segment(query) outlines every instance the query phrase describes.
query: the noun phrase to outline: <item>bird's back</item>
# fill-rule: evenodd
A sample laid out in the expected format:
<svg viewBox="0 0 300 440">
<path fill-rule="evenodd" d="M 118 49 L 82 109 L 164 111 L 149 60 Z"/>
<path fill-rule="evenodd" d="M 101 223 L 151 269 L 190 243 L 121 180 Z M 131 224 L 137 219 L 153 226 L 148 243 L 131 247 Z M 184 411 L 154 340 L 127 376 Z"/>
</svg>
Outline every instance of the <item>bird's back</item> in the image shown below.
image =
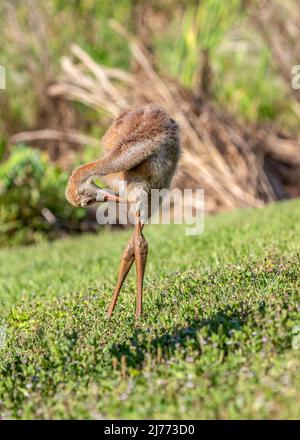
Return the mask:
<svg viewBox="0 0 300 440">
<path fill-rule="evenodd" d="M 176 168 L 177 163 L 180 155 L 180 148 L 178 127 L 175 121 L 161 108 L 152 104 L 149 104 L 137 109 L 124 111 L 114 122 L 105 134 L 102 140 L 103 147 L 107 153 L 117 157 L 120 154 L 125 157 L 125 167 L 127 159 L 128 165 L 125 171 L 115 173 L 105 176 L 104 180 L 115 190 L 120 181 L 126 181 L 127 185 L 142 184 L 146 191 L 152 189 L 168 188 Z M 141 154 L 141 161 L 135 166 L 130 168 L 131 156 L 136 154 L 135 146 L 139 145 L 139 154 Z"/>
<path fill-rule="evenodd" d="M 176 168 L 180 153 L 179 131 L 176 123 L 164 110 L 157 106 L 150 104 L 137 109 L 124 111 L 115 121 L 101 140 L 106 153 L 104 157 L 76 168 L 72 173 L 69 179 L 65 194 L 68 201 L 74 206 L 85 206 L 98 200 L 100 190 L 94 183 L 94 178 L 99 177 L 111 187 L 114 192 L 121 194 L 119 186 L 126 187 L 122 195 L 130 201 L 134 201 L 143 190 L 149 195 L 152 189 L 168 188 Z"/>
</svg>

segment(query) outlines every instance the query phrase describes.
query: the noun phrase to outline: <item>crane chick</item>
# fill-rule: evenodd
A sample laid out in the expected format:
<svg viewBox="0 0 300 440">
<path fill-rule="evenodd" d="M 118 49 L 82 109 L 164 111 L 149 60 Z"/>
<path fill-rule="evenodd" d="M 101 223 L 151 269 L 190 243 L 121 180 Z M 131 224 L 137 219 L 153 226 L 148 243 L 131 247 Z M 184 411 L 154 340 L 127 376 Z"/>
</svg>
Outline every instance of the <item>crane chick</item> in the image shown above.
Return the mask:
<svg viewBox="0 0 300 440">
<path fill-rule="evenodd" d="M 118 278 L 111 304 L 108 309 L 108 316 L 112 316 L 123 283 L 134 261 L 136 266 L 137 284 L 136 319 L 140 318 L 142 311 L 142 305 L 143 283 L 148 249 L 147 242 L 142 234 L 145 218 L 141 201 L 147 195 L 148 205 L 151 200 L 151 190 L 169 188 L 173 176 L 180 156 L 180 150 L 179 129 L 177 123 L 161 108 L 153 104 L 149 104 L 138 108 L 125 111 L 115 120 L 102 139 L 103 148 L 106 154 L 100 159 L 81 166 L 74 170 L 69 179 L 66 191 L 66 198 L 74 207 L 84 207 L 92 203 L 105 201 L 126 202 L 136 211 L 136 221 L 133 233 L 128 242 L 121 260 Z M 100 189 L 93 181 L 98 177 L 114 191 L 111 193 Z M 126 188 L 126 193 L 120 193 L 120 188 Z M 147 214 L 150 209 L 146 209 Z"/>
</svg>

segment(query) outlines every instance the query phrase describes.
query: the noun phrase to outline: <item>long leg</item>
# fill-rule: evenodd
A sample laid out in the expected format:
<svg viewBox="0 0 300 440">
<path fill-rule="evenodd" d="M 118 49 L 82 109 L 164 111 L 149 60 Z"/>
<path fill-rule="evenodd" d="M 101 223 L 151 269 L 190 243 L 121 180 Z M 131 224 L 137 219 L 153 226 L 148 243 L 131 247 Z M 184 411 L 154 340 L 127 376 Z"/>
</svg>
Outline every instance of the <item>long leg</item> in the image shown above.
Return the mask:
<svg viewBox="0 0 300 440">
<path fill-rule="evenodd" d="M 118 297 L 120 291 L 128 273 L 132 265 L 134 260 L 134 255 L 133 238 L 132 236 L 129 240 L 125 250 L 122 257 L 120 265 L 118 278 L 111 303 L 108 309 L 108 317 L 110 318 L 114 310 Z"/>
<path fill-rule="evenodd" d="M 136 314 L 136 319 L 140 318 L 142 311 L 143 282 L 146 264 L 148 249 L 148 244 L 142 233 L 143 226 L 140 221 L 140 217 L 138 212 L 138 216 L 133 235 L 133 247 L 135 260 L 136 264 L 137 280 L 137 291 Z"/>
</svg>

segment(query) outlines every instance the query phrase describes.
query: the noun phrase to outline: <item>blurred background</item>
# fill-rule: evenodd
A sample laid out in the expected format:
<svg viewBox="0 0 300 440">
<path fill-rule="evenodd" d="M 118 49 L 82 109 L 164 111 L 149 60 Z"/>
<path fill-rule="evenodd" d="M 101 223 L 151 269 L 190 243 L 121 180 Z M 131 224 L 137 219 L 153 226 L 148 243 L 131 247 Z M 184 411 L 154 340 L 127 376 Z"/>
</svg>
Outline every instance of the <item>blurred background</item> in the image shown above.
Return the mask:
<svg viewBox="0 0 300 440">
<path fill-rule="evenodd" d="M 300 92 L 292 87 L 294 65 L 300 64 L 300 6 L 298 0 L 245 0 L 155 0 L 151 1 L 133 0 L 43 0 L 2 0 L 0 7 L 0 63 L 6 70 L 6 88 L 0 91 L 0 246 L 27 244 L 97 229 L 94 210 L 74 209 L 65 201 L 64 192 L 70 170 L 82 163 L 101 156 L 101 136 L 119 112 L 128 107 L 154 102 L 165 107 L 180 124 L 184 151 L 174 183 L 177 188 L 205 188 L 205 207 L 208 213 L 247 207 L 260 207 L 267 202 L 300 196 L 300 152 L 299 148 Z"/>
</svg>

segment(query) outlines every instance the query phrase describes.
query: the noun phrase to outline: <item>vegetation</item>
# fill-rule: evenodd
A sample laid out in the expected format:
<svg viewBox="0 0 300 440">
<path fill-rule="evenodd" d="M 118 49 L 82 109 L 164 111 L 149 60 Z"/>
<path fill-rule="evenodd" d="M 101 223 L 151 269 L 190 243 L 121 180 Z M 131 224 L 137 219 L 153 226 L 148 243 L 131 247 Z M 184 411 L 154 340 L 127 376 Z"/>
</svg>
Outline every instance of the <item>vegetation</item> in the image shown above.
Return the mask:
<svg viewBox="0 0 300 440">
<path fill-rule="evenodd" d="M 142 14 L 147 15 L 143 24 L 149 41 L 157 55 L 160 71 L 174 78 L 178 78 L 183 85 L 194 90 L 199 86 L 199 79 L 204 50 L 208 51 L 214 78 L 214 96 L 216 100 L 238 116 L 252 121 L 281 119 L 287 115 L 296 122 L 292 104 L 287 98 L 287 88 L 280 80 L 272 61 L 271 52 L 266 43 L 258 36 L 253 40 L 253 26 L 249 19 L 249 15 L 241 0 L 231 0 L 227 2 L 208 0 L 183 2 L 175 0 L 165 2 L 155 1 L 150 5 L 145 2 L 125 0 L 118 2 L 104 0 L 95 3 L 85 0 L 74 2 L 48 0 L 42 3 L 31 0 L 16 6 L 5 0 L 0 8 L 0 18 L 8 26 L 3 26 L 0 51 L 1 63 L 8 68 L 8 88 L 2 99 L 7 105 L 1 109 L 3 136 L 14 130 L 10 125 L 13 119 L 16 126 L 21 129 L 30 128 L 39 123 L 47 103 L 45 95 L 48 84 L 55 80 L 59 67 L 61 57 L 67 53 L 71 44 L 75 42 L 86 50 L 95 61 L 113 67 L 130 69 L 130 56 L 127 41 L 118 37 L 109 24 L 109 19 L 116 19 L 139 37 L 141 33 L 139 26 Z M 81 108 L 83 118 L 94 118 Z M 29 9 L 30 3 L 35 10 L 34 15 Z M 275 86 L 277 94 L 269 92 Z M 70 26 L 69 23 L 76 23 L 76 27 Z"/>
<path fill-rule="evenodd" d="M 295 61 L 294 50 L 297 39 L 296 25 L 298 10 L 295 0 L 287 0 L 283 6 L 278 0 L 272 0 L 270 7 L 264 2 L 236 0 L 221 2 L 217 0 L 155 0 L 151 2 L 129 0 L 92 2 L 88 0 L 72 2 L 57 0 L 13 2 L 6 0 L 0 4 L 0 17 L 2 25 L 0 32 L 0 62 L 7 70 L 7 89 L 0 92 L 0 166 L 2 175 L 20 157 L 19 172 L 26 177 L 22 182 L 33 181 L 34 190 L 15 184 L 5 191 L 5 199 L 1 199 L 0 214 L 3 225 L 0 230 L 0 245 L 28 243 L 61 236 L 63 230 L 71 231 L 80 229 L 72 210 L 62 206 L 66 175 L 79 161 L 92 160 L 99 156 L 99 149 L 88 144 L 83 147 L 57 139 L 42 139 L 27 143 L 43 151 L 42 158 L 45 174 L 29 176 L 29 168 L 19 154 L 32 156 L 32 152 L 16 151 L 14 134 L 21 132 L 47 128 L 65 133 L 73 131 L 82 132 L 98 141 L 109 123 L 111 115 L 105 105 L 107 101 L 111 109 L 111 96 L 103 105 L 88 107 L 88 103 L 75 96 L 50 96 L 50 85 L 59 84 L 62 76 L 61 60 L 70 54 L 70 46 L 75 43 L 94 61 L 107 68 L 120 69 L 145 85 L 129 91 L 128 105 L 144 102 L 146 96 L 139 96 L 155 89 L 155 83 L 145 83 L 145 73 L 130 49 L 129 38 L 123 38 L 111 27 L 111 19 L 116 20 L 131 35 L 147 49 L 151 64 L 164 84 L 175 96 L 170 104 L 172 108 L 178 108 L 188 119 L 181 130 L 191 150 L 193 169 L 184 170 L 182 176 L 190 176 L 192 180 L 177 185 L 188 187 L 197 185 L 209 189 L 210 193 L 217 193 L 211 202 L 209 211 L 248 205 L 256 206 L 268 201 L 299 193 L 299 160 L 288 152 L 299 149 L 291 148 L 290 138 L 296 134 L 299 123 L 299 103 L 291 91 L 290 64 Z M 257 32 L 257 20 L 268 15 L 269 11 L 274 17 L 269 17 L 271 40 L 263 31 Z M 88 83 L 78 84 L 71 89 L 79 91 L 82 98 L 90 85 L 95 98 L 95 78 L 87 77 Z M 41 213 L 49 209 L 58 222 L 49 223 Z M 291 54 L 284 66 L 278 62 L 277 47 L 282 55 Z M 260 136 L 267 137 L 271 131 L 277 137 L 262 146 Z M 121 93 L 126 94 L 126 88 L 122 82 L 114 80 Z M 202 157 L 208 149 L 212 157 L 203 165 Z M 147 97 L 167 104 L 165 96 Z M 222 110 L 221 114 L 207 111 L 207 104 L 214 109 Z M 288 162 L 277 163 L 279 151 Z M 189 123 L 194 129 L 194 133 L 184 133 Z M 240 167 L 248 170 L 251 175 L 236 172 Z M 243 127 L 250 127 L 250 134 L 237 125 L 241 122 Z M 94 230 L 94 224 L 88 223 L 84 229 Z M 201 177 L 208 174 L 210 179 L 202 182 Z M 37 196 L 44 181 L 43 195 Z M 275 153 L 268 150 L 275 144 Z M 124 107 L 124 102 L 119 99 L 119 106 Z M 292 29 L 285 29 L 287 21 Z M 253 168 L 259 170 L 254 177 Z M 30 209 L 23 209 L 26 202 Z M 284 24 L 279 21 L 286 16 Z M 208 128 L 206 120 L 212 121 Z M 229 120 L 224 115 L 230 114 Z"/>
<path fill-rule="evenodd" d="M 134 278 L 130 276 L 112 320 L 108 323 L 105 312 L 111 296 L 121 249 L 129 235 L 129 231 L 86 236 L 25 248 L 0 251 L 0 292 L 2 329 L 6 328 L 7 336 L 2 346 L 0 360 L 0 414 L 5 418 L 258 418 L 299 418 L 300 367 L 299 336 L 300 315 L 299 304 L 299 248 L 295 237 L 299 236 L 300 203 L 296 201 L 270 205 L 265 209 L 240 211 L 212 217 L 206 220 L 204 235 L 198 236 L 184 236 L 185 226 L 147 226 L 145 233 L 150 242 L 149 264 L 145 288 L 145 309 L 143 319 L 134 325 Z"/>
<path fill-rule="evenodd" d="M 68 174 L 55 167 L 46 160 L 38 150 L 34 150 L 24 146 L 18 146 L 5 162 L 0 167 L 0 245 L 13 244 L 29 244 L 45 238 L 46 233 L 49 240 L 55 233 L 55 229 L 61 233 L 66 226 L 79 229 L 79 224 L 86 216 L 86 211 L 82 210 L 75 210 L 64 201 L 64 190 L 68 178 Z"/>
<path fill-rule="evenodd" d="M 299 248 L 298 243 L 300 202 L 274 203 L 265 208 L 240 210 L 207 218 L 203 235 L 185 236 L 185 225 L 150 225 L 144 230 L 150 244 L 143 318 L 135 324 L 135 277 L 130 273 L 111 322 L 106 319 L 106 309 L 112 295 L 120 254 L 131 231 L 100 230 L 97 234 L 66 238 L 68 234 L 95 230 L 94 211 L 73 208 L 65 202 L 64 193 L 68 175 L 75 166 L 98 157 L 101 149 L 99 139 L 112 118 L 125 107 L 153 101 L 164 106 L 180 124 L 184 153 L 175 182 L 178 188 L 205 188 L 208 212 L 251 206 L 261 207 L 264 203 L 300 194 L 299 123 L 300 93 L 291 88 L 291 67 L 297 61 L 300 13 L 297 1 L 220 0 L 130 0 L 110 1 L 25 0 L 21 2 L 5 0 L 0 4 L 0 64 L 6 68 L 7 89 L 0 91 L 0 351 L 0 418 L 30 419 L 145 418 L 241 419 L 246 418 L 300 418 L 300 367 Z M 47 129 L 48 136 L 36 137 Z"/>
</svg>

